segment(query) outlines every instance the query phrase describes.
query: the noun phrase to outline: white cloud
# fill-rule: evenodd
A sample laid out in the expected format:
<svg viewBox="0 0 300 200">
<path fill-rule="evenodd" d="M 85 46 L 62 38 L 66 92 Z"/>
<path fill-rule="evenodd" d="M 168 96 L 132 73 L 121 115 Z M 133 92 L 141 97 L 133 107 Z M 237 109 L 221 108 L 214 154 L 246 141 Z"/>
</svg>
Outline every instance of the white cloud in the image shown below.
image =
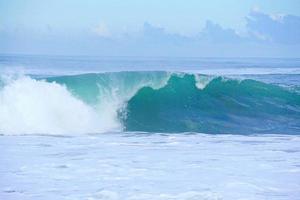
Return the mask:
<svg viewBox="0 0 300 200">
<path fill-rule="evenodd" d="M 111 34 L 106 24 L 105 23 L 101 23 L 97 25 L 92 31 L 96 34 L 101 37 L 110 37 L 111 35 Z"/>
<path fill-rule="evenodd" d="M 300 44 L 300 17 L 292 15 L 284 15 L 280 14 L 274 15 L 266 14 L 262 12 L 251 12 L 247 18 L 247 22 L 246 26 L 250 33 L 255 33 L 255 35 L 260 35 L 267 39 L 269 38 L 272 42 L 276 43 L 287 44 Z"/>
</svg>

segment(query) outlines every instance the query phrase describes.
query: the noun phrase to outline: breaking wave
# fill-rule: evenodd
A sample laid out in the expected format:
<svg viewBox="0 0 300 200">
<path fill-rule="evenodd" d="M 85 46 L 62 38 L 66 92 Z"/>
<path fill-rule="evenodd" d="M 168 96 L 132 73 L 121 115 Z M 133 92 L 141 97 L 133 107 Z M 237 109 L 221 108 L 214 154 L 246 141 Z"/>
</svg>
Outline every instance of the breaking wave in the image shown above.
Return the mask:
<svg viewBox="0 0 300 200">
<path fill-rule="evenodd" d="M 258 133 L 284 133 L 295 134 L 300 133 L 300 94 L 290 89 L 249 79 L 239 80 L 216 76 L 209 76 L 197 74 L 158 72 L 113 72 L 108 73 L 50 77 L 43 78 L 26 76 L 20 76 L 16 78 L 1 78 L 0 85 L 0 134 L 53 134 L 96 133 L 112 131 L 170 132 L 190 132 L 243 134 Z"/>
</svg>

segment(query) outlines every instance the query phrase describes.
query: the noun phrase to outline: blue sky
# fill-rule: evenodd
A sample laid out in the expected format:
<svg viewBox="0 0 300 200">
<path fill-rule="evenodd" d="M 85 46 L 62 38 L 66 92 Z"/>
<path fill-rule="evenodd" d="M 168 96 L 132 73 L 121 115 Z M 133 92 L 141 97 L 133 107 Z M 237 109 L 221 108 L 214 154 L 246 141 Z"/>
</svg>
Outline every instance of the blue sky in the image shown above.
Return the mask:
<svg viewBox="0 0 300 200">
<path fill-rule="evenodd" d="M 52 54 L 120 55 L 167 56 L 236 56 L 299 57 L 300 53 L 294 52 L 299 50 L 300 0 L 294 0 L 214 0 L 205 1 L 195 0 L 151 0 L 146 1 L 140 0 L 88 0 L 84 1 L 74 0 L 53 0 L 49 1 L 33 0 L 0 0 L 0 53 Z M 226 48 L 226 53 L 221 50 Z"/>
</svg>

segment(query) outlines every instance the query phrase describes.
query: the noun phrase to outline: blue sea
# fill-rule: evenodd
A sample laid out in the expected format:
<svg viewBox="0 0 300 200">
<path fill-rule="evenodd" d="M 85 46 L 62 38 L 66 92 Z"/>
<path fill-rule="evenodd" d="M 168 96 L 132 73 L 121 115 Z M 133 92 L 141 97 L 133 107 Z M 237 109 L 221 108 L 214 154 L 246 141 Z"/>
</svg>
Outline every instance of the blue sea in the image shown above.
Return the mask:
<svg viewBox="0 0 300 200">
<path fill-rule="evenodd" d="M 246 200 L 262 199 L 295 200 L 300 199 L 300 59 L 282 58 L 208 58 L 124 57 L 58 56 L 18 55 L 0 55 L 0 199 L 11 200 L 41 199 L 58 200 L 180 200 Z"/>
</svg>

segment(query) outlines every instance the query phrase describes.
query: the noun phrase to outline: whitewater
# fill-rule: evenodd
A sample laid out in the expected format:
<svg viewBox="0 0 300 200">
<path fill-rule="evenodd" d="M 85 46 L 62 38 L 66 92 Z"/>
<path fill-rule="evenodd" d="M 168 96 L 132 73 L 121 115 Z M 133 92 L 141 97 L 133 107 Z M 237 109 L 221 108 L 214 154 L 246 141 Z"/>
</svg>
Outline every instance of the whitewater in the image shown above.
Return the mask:
<svg viewBox="0 0 300 200">
<path fill-rule="evenodd" d="M 171 199 L 300 199 L 300 59 L 245 59 L 235 58 L 229 59 L 207 58 L 203 59 L 191 58 L 116 58 L 32 56 L 0 55 L 0 146 L 1 150 L 0 165 L 0 199 Z"/>
</svg>

